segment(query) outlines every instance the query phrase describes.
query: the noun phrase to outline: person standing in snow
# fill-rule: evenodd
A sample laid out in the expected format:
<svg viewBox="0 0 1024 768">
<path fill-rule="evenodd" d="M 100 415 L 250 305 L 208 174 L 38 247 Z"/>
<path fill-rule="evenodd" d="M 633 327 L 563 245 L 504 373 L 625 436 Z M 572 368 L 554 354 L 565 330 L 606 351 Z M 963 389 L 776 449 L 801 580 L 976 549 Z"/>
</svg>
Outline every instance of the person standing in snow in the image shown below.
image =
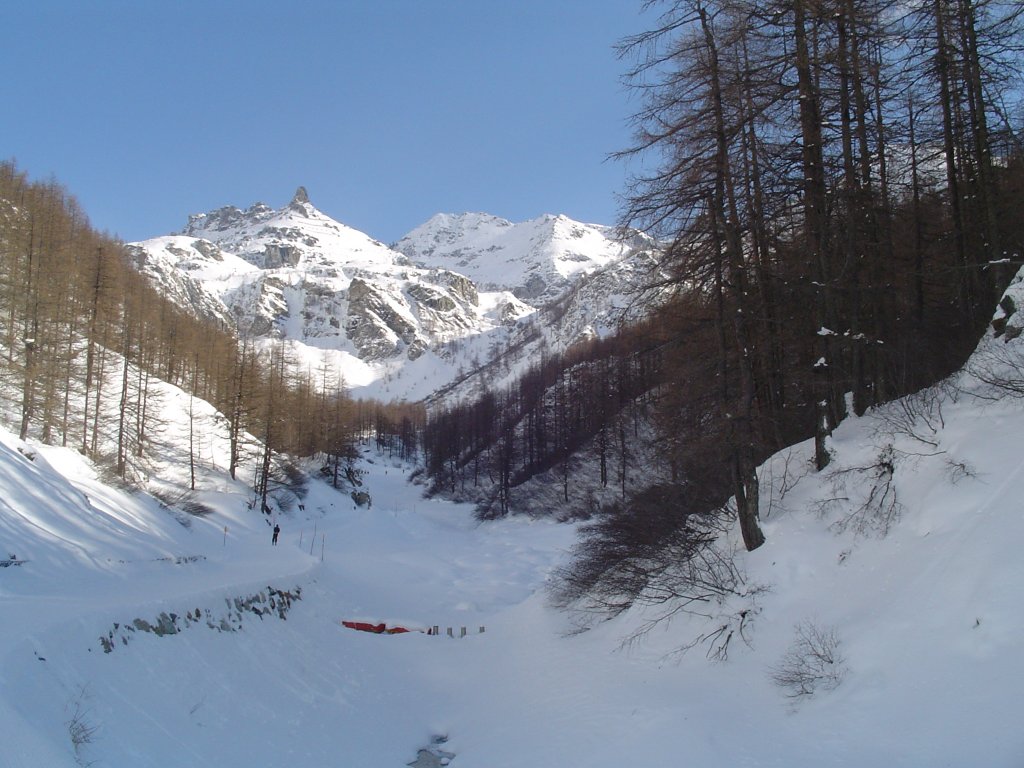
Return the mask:
<svg viewBox="0 0 1024 768">
<path fill-rule="evenodd" d="M 272 541 L 272 545 L 277 545 L 280 531 L 280 526 L 276 523 L 273 529 Z"/>
</svg>

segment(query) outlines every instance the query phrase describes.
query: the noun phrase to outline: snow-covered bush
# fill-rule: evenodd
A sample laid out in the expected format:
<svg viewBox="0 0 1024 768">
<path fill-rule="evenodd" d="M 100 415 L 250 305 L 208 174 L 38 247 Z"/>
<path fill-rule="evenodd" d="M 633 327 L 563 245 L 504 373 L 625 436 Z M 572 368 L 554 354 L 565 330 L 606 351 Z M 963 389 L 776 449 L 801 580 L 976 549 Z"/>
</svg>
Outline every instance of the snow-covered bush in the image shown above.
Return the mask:
<svg viewBox="0 0 1024 768">
<path fill-rule="evenodd" d="M 786 697 L 794 699 L 812 695 L 821 690 L 833 690 L 841 683 L 846 671 L 845 661 L 840 652 L 840 640 L 834 628 L 821 627 L 811 621 L 804 621 L 795 626 L 796 638 L 777 665 L 771 668 L 770 673 L 772 680 L 785 691 Z"/>
</svg>

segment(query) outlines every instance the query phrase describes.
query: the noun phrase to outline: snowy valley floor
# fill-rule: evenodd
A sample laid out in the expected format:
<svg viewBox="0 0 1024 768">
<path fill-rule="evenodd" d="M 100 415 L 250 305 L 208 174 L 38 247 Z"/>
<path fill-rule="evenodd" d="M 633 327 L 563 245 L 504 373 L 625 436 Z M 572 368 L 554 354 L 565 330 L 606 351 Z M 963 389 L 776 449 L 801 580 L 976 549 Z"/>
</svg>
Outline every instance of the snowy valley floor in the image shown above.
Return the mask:
<svg viewBox="0 0 1024 768">
<path fill-rule="evenodd" d="M 984 402 L 965 397 L 944 404 L 942 428 L 929 451 L 877 415 L 846 421 L 834 436 L 835 467 L 820 475 L 809 470 L 810 446 L 797 446 L 764 466 L 766 546 L 740 558 L 749 582 L 764 587 L 751 607 L 750 646 L 734 638 L 727 662 L 712 663 L 701 644 L 681 656 L 673 652 L 721 621 L 681 616 L 656 628 L 637 644 L 622 644 L 646 617 L 638 610 L 575 635 L 571 619 L 548 606 L 543 585 L 575 541 L 575 528 L 520 516 L 480 525 L 468 507 L 424 499 L 398 464 L 367 451 L 362 464 L 373 507 L 356 509 L 349 498 L 315 483 L 301 510 L 281 515 L 282 541 L 272 548 L 269 525 L 245 506 L 245 490 L 210 472 L 201 499 L 214 511 L 183 524 L 152 501 L 104 486 L 74 452 L 23 444 L 5 432 L 0 435 L 0 552 L 29 562 L 0 569 L 0 764 L 14 768 L 76 766 L 365 766 L 400 768 L 439 736 L 454 768 L 603 766 L 956 767 L 1018 768 L 1024 764 L 1022 632 L 1024 508 L 1024 408 L 1019 400 Z M 770 675 L 793 642 L 797 624 L 831 629 L 839 641 L 845 674 L 838 688 L 793 701 Z M 878 482 L 868 469 L 889 446 L 897 519 L 886 537 L 834 528 Z M 454 630 L 461 640 L 424 634 L 374 635 L 341 627 L 343 618 Z M 301 593 L 282 619 L 269 609 L 267 588 Z M 171 635 L 126 628 L 140 618 L 153 628 L 173 612 L 179 631 Z M 263 617 L 233 603 L 263 593 Z"/>
</svg>

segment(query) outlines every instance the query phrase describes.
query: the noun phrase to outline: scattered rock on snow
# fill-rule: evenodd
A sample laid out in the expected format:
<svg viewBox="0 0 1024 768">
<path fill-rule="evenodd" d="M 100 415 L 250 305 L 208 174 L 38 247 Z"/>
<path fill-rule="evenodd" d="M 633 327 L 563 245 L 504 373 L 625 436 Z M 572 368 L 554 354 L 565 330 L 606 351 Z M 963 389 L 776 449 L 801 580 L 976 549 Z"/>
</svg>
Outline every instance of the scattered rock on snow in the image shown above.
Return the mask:
<svg viewBox="0 0 1024 768">
<path fill-rule="evenodd" d="M 416 760 L 407 764 L 411 768 L 438 768 L 449 765 L 450 761 L 455 757 L 454 753 L 449 752 L 440 748 L 440 745 L 444 744 L 448 741 L 446 736 L 435 736 L 430 746 L 419 750 Z"/>
<path fill-rule="evenodd" d="M 198 609 L 186 611 L 183 617 L 176 613 L 161 612 L 153 623 L 141 618 L 134 619 L 131 624 L 123 625 L 115 622 L 111 630 L 98 640 L 105 653 L 112 653 L 118 639 L 122 645 L 127 645 L 129 636 L 138 631 L 164 636 L 177 634 L 186 628 L 203 620 L 208 628 L 224 632 L 238 631 L 241 627 L 244 615 L 251 614 L 261 617 L 274 615 L 285 621 L 293 601 L 301 599 L 301 586 L 289 591 L 269 587 L 265 590 L 249 596 L 227 600 L 227 613 L 216 617 L 209 608 L 202 612 Z"/>
</svg>

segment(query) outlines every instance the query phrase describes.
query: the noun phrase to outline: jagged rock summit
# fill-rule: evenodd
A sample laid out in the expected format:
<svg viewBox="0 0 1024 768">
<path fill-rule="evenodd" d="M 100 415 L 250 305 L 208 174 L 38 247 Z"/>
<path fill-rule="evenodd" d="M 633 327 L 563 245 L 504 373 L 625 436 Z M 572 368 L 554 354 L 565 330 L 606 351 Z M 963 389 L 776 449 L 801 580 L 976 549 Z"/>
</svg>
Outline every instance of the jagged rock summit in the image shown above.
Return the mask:
<svg viewBox="0 0 1024 768">
<path fill-rule="evenodd" d="M 259 268 L 272 269 L 285 264 L 297 267 L 300 263 L 376 269 L 393 265 L 398 254 L 380 242 L 359 231 L 338 222 L 320 211 L 311 203 L 306 189 L 300 185 L 289 204 L 280 209 L 274 209 L 259 201 L 243 211 L 234 206 L 226 206 L 212 212 L 192 215 L 182 234 L 214 243 L 223 250 L 236 254 Z"/>
</svg>

